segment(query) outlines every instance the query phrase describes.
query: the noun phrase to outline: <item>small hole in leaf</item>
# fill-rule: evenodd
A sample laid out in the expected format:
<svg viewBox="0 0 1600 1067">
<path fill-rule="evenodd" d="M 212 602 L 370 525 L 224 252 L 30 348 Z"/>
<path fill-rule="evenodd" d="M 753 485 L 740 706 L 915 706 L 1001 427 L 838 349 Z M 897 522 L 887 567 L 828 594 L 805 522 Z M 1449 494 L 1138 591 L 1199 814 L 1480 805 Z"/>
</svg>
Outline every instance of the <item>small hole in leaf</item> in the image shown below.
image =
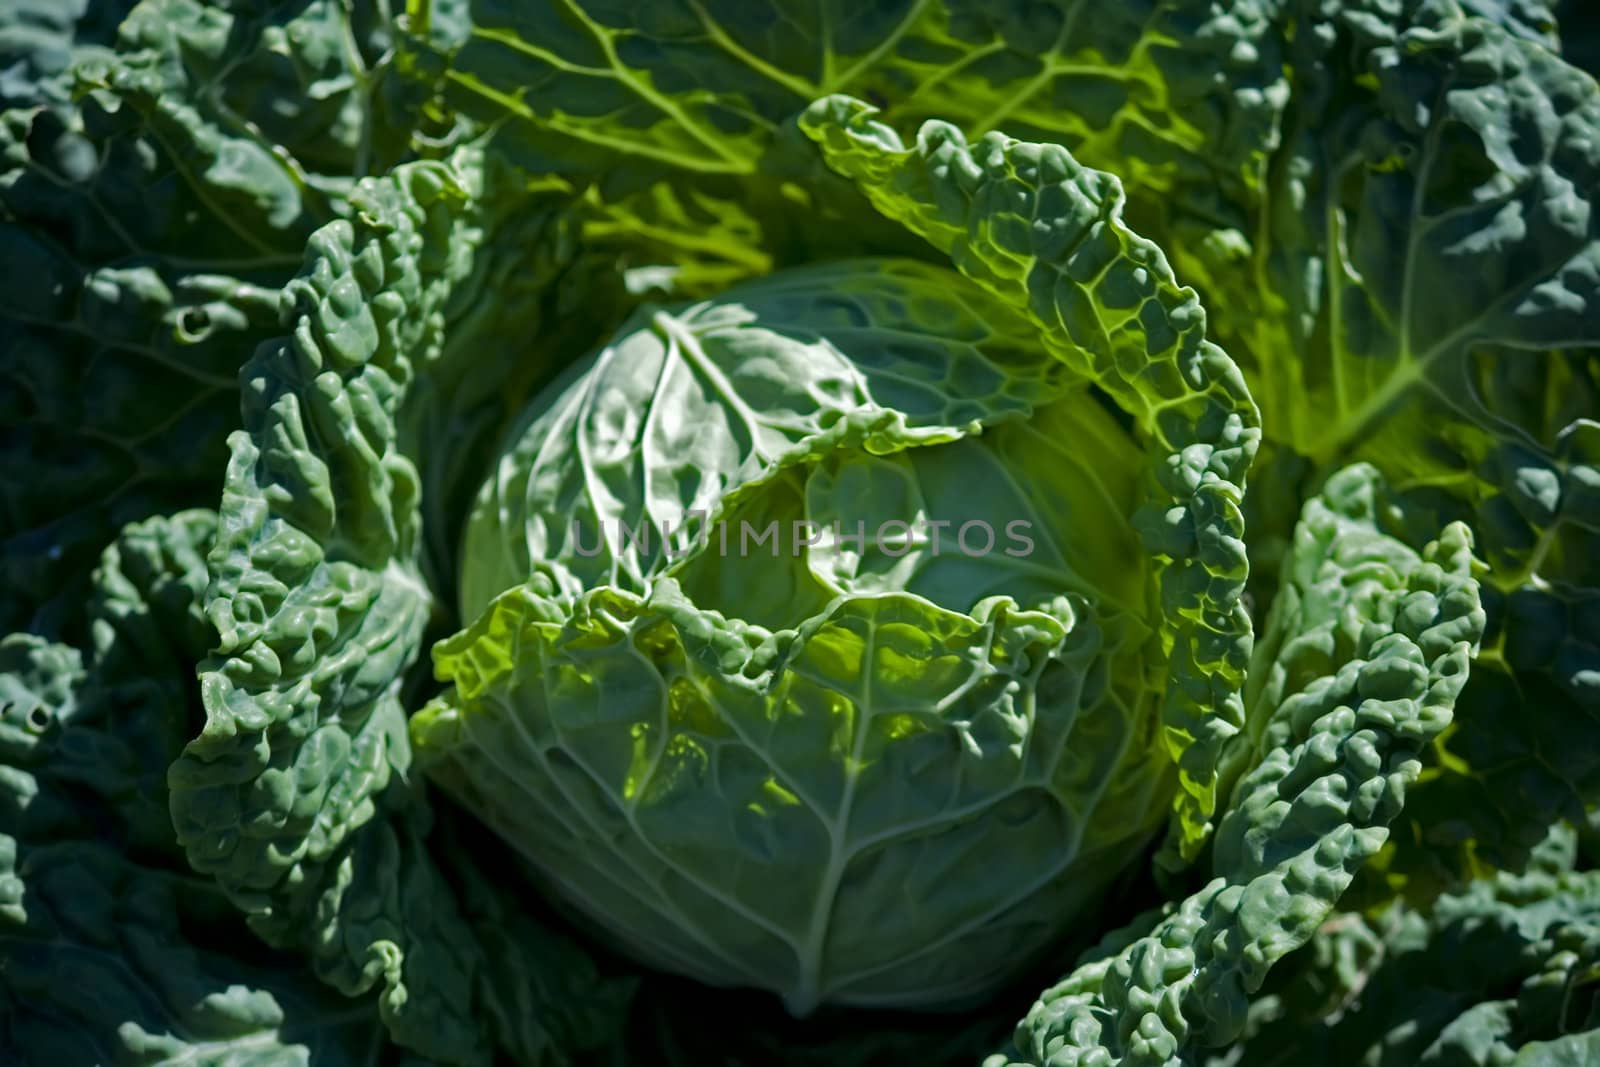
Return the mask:
<svg viewBox="0 0 1600 1067">
<path fill-rule="evenodd" d="M 28 712 L 26 719 L 28 726 L 35 731 L 42 731 L 50 727 L 53 717 L 51 711 L 42 705 L 37 705 Z"/>
<path fill-rule="evenodd" d="M 187 308 L 180 313 L 179 324 L 182 331 L 189 336 L 198 336 L 204 334 L 210 326 L 209 314 L 202 308 Z"/>
</svg>

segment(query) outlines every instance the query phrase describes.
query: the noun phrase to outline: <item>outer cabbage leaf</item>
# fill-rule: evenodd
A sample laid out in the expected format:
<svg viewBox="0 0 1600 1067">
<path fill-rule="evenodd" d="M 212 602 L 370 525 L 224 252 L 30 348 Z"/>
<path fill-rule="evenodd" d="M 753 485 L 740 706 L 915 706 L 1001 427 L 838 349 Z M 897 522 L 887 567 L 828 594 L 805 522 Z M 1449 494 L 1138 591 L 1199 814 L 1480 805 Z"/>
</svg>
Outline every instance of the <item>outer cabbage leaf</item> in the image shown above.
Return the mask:
<svg viewBox="0 0 1600 1067">
<path fill-rule="evenodd" d="M 10 594 L 0 606 L 0 625 L 72 635 L 95 556 L 124 522 L 184 506 L 215 504 L 227 430 L 238 424 L 237 368 L 253 347 L 277 329 L 277 291 L 292 274 L 311 230 L 342 212 L 344 191 L 364 167 L 386 165 L 406 149 L 406 137 L 379 100 L 390 39 L 383 4 L 317 0 L 214 6 L 191 0 L 145 0 L 120 26 L 116 49 L 83 51 L 61 81 L 77 99 L 0 113 L 0 255 L 7 282 L 0 297 L 0 447 L 11 473 L 0 484 L 0 574 Z"/>
<path fill-rule="evenodd" d="M 162 771 L 200 718 L 193 671 L 211 638 L 199 606 L 206 585 L 205 554 L 216 525 L 212 512 L 189 512 L 129 526 L 106 552 L 94 578 L 89 653 L 19 633 L 0 639 L 0 955 L 0 1055 L 9 1063 L 379 1064 L 403 1061 L 386 1043 L 371 1000 L 350 1001 L 323 987 L 294 959 L 264 950 L 217 888 L 189 870 L 171 837 Z"/>
<path fill-rule="evenodd" d="M 997 128 L 1033 139 L 1053 141 L 1094 162 L 1119 158 L 1142 176 L 1135 184 L 1168 190 L 1189 181 L 1246 180 L 1264 159 L 1282 102 L 1282 78 L 1271 63 L 1269 6 L 1145 2 L 1098 10 L 1082 0 L 992 4 L 906 0 L 865 8 L 831 0 L 801 11 L 718 0 L 658 4 L 646 12 L 607 0 L 567 4 L 511 4 L 480 0 L 470 5 L 471 29 L 452 55 L 446 80 L 458 105 L 490 122 L 498 120 L 547 167 L 609 170 L 620 160 L 669 171 L 751 175 L 773 148 L 776 129 L 819 97 L 847 92 L 873 99 L 897 125 L 914 125 L 935 117 L 951 120 L 974 138 Z"/>
<path fill-rule="evenodd" d="M 1335 352 L 1335 367 L 1388 365 L 1373 382 L 1391 397 L 1381 426 L 1368 431 L 1346 418 L 1347 454 L 1372 458 L 1423 509 L 1472 524 L 1486 561 L 1490 628 L 1483 658 L 1459 706 L 1460 717 L 1420 789 L 1403 839 L 1427 846 L 1397 859 L 1394 873 L 1424 888 L 1483 862 L 1516 866 L 1555 818 L 1576 818 L 1600 797 L 1600 768 L 1587 741 L 1600 721 L 1600 589 L 1592 563 L 1600 544 L 1600 235 L 1593 199 L 1600 182 L 1600 92 L 1592 78 L 1555 60 L 1550 53 L 1469 22 L 1443 43 L 1415 50 L 1406 69 L 1383 84 L 1384 111 L 1398 115 L 1401 80 L 1409 92 L 1438 93 L 1441 103 L 1398 136 L 1424 150 L 1399 184 L 1371 176 L 1339 228 L 1352 248 L 1345 305 L 1383 305 L 1382 297 L 1353 295 L 1362 276 L 1373 295 L 1387 287 L 1367 242 L 1398 243 L 1384 231 L 1405 233 L 1409 255 L 1393 277 L 1409 278 L 1410 308 L 1391 306 L 1377 313 L 1403 326 L 1398 347 L 1357 325 Z M 1409 49 L 1411 34 L 1364 60 L 1376 67 Z M 1502 130 L 1529 131 L 1533 138 L 1510 153 Z M 1471 293 L 1439 282 L 1465 276 L 1474 278 Z M 1423 424 L 1441 441 L 1431 447 L 1415 438 Z M 1441 308 L 1474 309 L 1452 323 Z M 1370 395 L 1362 403 L 1375 412 L 1383 405 Z M 1538 715 L 1507 712 L 1532 706 Z M 1422 866 L 1450 867 L 1449 876 Z"/>
<path fill-rule="evenodd" d="M 70 95 L 69 68 L 74 62 L 114 42 L 117 25 L 133 5 L 133 0 L 16 0 L 0 12 L 0 110 L 63 101 Z"/>
<path fill-rule="evenodd" d="M 1456 523 L 1419 551 L 1407 545 L 1382 480 L 1371 467 L 1354 466 L 1331 478 L 1324 495 L 1307 503 L 1252 670 L 1252 702 L 1266 713 L 1251 716 L 1254 762 L 1237 782 L 1217 831 L 1211 861 L 1214 877 L 1198 894 L 1141 920 L 1045 993 L 1016 1030 L 1011 1048 L 985 1061 L 992 1067 L 1014 1064 L 1177 1065 L 1236 1039 L 1246 1026 L 1248 1001 L 1275 962 L 1311 939 L 1360 865 L 1379 851 L 1421 766 L 1419 756 L 1448 722 L 1484 626 L 1467 529 Z"/>
<path fill-rule="evenodd" d="M 505 875 L 478 871 L 473 860 L 428 834 L 428 809 L 408 774 L 410 756 L 400 692 L 434 607 L 423 564 L 417 454 L 435 416 L 516 398 L 484 398 L 464 369 L 502 371 L 522 355 L 511 347 L 500 364 L 484 358 L 486 339 L 538 333 L 545 285 L 559 277 L 559 200 L 542 205 L 495 185 L 470 150 L 448 164 L 411 164 L 357 187 L 354 220 L 331 223 L 311 238 L 304 270 L 286 289 L 287 337 L 261 346 L 242 371 L 244 430 L 233 435 L 206 609 L 219 643 L 200 671 L 207 723 L 170 769 L 171 806 L 179 840 L 194 868 L 213 876 L 266 942 L 306 953 L 320 976 L 350 995 L 378 988 L 381 1013 L 397 1042 L 448 1062 L 488 1062 L 498 1046 L 525 1064 L 557 1061 L 610 1036 L 629 984 L 603 982 L 577 945 L 497 899 Z M 425 373 L 435 392 L 423 402 L 405 405 L 414 378 Z M 493 281 L 519 272 L 528 274 L 502 290 Z"/>
<path fill-rule="evenodd" d="M 1459 6 L 1465 14 L 1494 22 L 1513 34 L 1556 51 L 1559 47 L 1557 32 L 1557 8 L 1562 0 L 1470 0 L 1459 0 Z"/>
<path fill-rule="evenodd" d="M 1311 945 L 1285 963 L 1256 1010 L 1251 1032 L 1225 1060 L 1240 1067 L 1295 1061 L 1309 1066 L 1359 1063 L 1382 1067 L 1416 1064 L 1485 1067 L 1552 1067 L 1593 1062 L 1600 1046 L 1600 874 L 1580 867 L 1572 829 L 1561 825 L 1535 851 L 1525 874 L 1501 873 L 1446 894 L 1419 910 L 1398 901 L 1371 917 L 1344 913 L 1329 920 Z"/>
<path fill-rule="evenodd" d="M 1217 228 L 1246 226 L 1241 210 L 1262 183 L 1286 93 L 1272 3 L 1142 2 L 1097 7 L 1083 0 L 1038 3 L 902 0 L 865 7 L 829 0 L 798 11 L 778 4 L 672 0 L 645 11 L 609 0 L 563 3 L 474 0 L 440 64 L 443 105 L 497 129 L 497 147 L 538 172 L 596 182 L 594 234 L 627 234 L 632 257 L 646 245 L 663 257 L 651 272 L 673 297 L 706 296 L 750 274 L 764 256 L 778 266 L 843 255 L 916 253 L 794 138 L 793 118 L 819 96 L 846 92 L 875 102 L 902 129 L 935 117 L 952 122 L 973 138 L 991 130 L 1064 145 L 1082 161 L 1124 174 L 1132 191 L 1151 194 L 1136 203 L 1140 225 L 1154 230 L 1174 200 L 1191 205 L 1184 218 L 1213 217 Z"/>
<path fill-rule="evenodd" d="M 1490 625 L 1483 658 L 1407 815 L 1390 881 L 1424 895 L 1488 863 L 1516 865 L 1558 818 L 1576 818 L 1600 796 L 1600 764 L 1595 761 L 1600 602 L 1593 561 L 1600 548 L 1600 233 L 1593 192 L 1600 187 L 1600 87 L 1547 48 L 1444 2 L 1403 6 L 1355 3 L 1302 5 L 1293 58 L 1295 113 L 1256 225 L 1242 248 L 1175 243 L 1178 269 L 1203 291 L 1220 339 L 1238 359 L 1266 416 L 1263 429 L 1273 457 L 1251 523 L 1252 562 L 1269 590 L 1273 541 L 1288 523 L 1273 511 L 1346 462 L 1365 459 L 1382 469 L 1424 531 L 1458 519 L 1473 527 L 1484 560 Z"/>
<path fill-rule="evenodd" d="M 1159 627 L 1168 662 L 1163 711 L 1167 746 L 1181 771 L 1174 839 L 1182 858 L 1192 858 L 1208 835 L 1217 804 L 1217 765 L 1226 744 L 1243 726 L 1242 690 L 1252 628 L 1241 598 L 1247 574 L 1240 500 L 1259 436 L 1257 413 L 1237 368 L 1224 352 L 1206 339 L 1206 316 L 1192 290 L 1178 286 L 1161 251 L 1122 222 L 1123 188 L 1114 176 L 1082 167 L 1060 146 L 1029 144 L 992 133 L 970 147 L 956 128 L 938 121 L 925 124 L 910 149 L 860 101 L 834 96 L 808 110 L 802 128 L 818 142 L 829 165 L 855 180 L 876 207 L 949 254 L 957 269 L 1037 323 L 1045 349 L 1094 382 L 1132 416 L 1152 454 L 1144 501 L 1137 520 L 1160 593 Z"/>
</svg>

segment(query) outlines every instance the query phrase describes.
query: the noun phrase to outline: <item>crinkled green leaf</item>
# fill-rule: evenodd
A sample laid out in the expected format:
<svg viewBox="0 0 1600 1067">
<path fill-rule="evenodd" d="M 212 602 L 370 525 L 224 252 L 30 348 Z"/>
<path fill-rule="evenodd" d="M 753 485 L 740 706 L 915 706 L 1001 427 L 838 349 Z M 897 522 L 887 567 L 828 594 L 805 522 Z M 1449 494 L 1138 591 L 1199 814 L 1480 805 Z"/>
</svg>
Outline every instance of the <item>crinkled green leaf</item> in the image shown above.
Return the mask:
<svg viewBox="0 0 1600 1067">
<path fill-rule="evenodd" d="M 162 772 L 200 718 L 193 671 L 210 638 L 199 604 L 206 584 L 205 555 L 216 526 L 213 513 L 189 512 L 129 526 L 106 552 L 94 580 L 89 653 L 19 633 L 0 639 L 0 1056 L 8 1063 L 202 1064 L 371 1064 L 404 1062 L 386 1043 L 370 1000 L 347 1000 L 317 983 L 297 959 L 265 950 L 214 886 L 189 870 L 172 840 Z"/>
<path fill-rule="evenodd" d="M 1283 964 L 1283 975 L 1275 975 L 1248 1035 L 1226 1061 L 1244 1067 L 1293 1061 L 1313 1066 L 1356 1063 L 1382 1067 L 1422 1064 L 1431 1067 L 1556 1067 L 1591 1063 L 1600 1044 L 1600 873 L 1578 866 L 1571 829 L 1561 826 L 1536 848 L 1524 874 L 1500 873 L 1439 897 L 1421 909 L 1397 901 L 1369 918 L 1347 913 L 1332 918 L 1307 948 Z"/>
<path fill-rule="evenodd" d="M 1191 205 L 1184 218 L 1217 217 L 1216 228 L 1246 228 L 1244 205 L 1262 183 L 1286 96 L 1281 42 L 1271 22 L 1275 5 L 1142 2 L 1095 6 L 1084 0 L 1024 4 L 903 0 L 863 7 L 833 0 L 799 9 L 718 0 L 653 4 L 647 12 L 608 0 L 563 3 L 472 0 L 440 59 L 441 104 L 496 129 L 496 146 L 538 173 L 557 172 L 598 185 L 596 233 L 629 234 L 638 257 L 641 244 L 667 254 L 655 275 L 673 274 L 675 296 L 704 296 L 749 274 L 764 256 L 782 265 L 842 254 L 904 254 L 904 242 L 794 140 L 793 118 L 819 96 L 846 92 L 874 102 L 901 129 L 932 119 L 950 121 L 972 138 L 993 130 L 1064 145 L 1084 162 L 1116 171 L 1140 194 L 1139 218 L 1153 223 L 1176 201 Z"/>
<path fill-rule="evenodd" d="M 1251 639 L 1250 621 L 1241 600 L 1247 572 L 1240 507 L 1244 482 L 1259 436 L 1257 413 L 1235 364 L 1206 337 L 1206 317 L 1193 292 L 1177 285 L 1161 251 L 1122 222 L 1123 192 L 1115 176 L 1083 167 L 1058 145 L 1022 143 L 994 133 L 969 146 L 956 128 L 936 121 L 923 126 L 911 148 L 864 103 L 836 96 L 818 102 L 802 121 L 832 167 L 855 180 L 875 206 L 946 252 L 960 271 L 1037 323 L 1045 349 L 1099 386 L 1130 414 L 1147 439 L 1151 455 L 1146 502 L 1138 520 L 1158 583 L 1161 632 L 1169 660 L 1164 712 L 1168 746 L 1181 771 L 1176 839 L 1183 856 L 1192 857 L 1206 837 L 1216 808 L 1216 764 L 1223 746 L 1244 724 L 1241 692 Z"/>
<path fill-rule="evenodd" d="M 71 90 L 69 70 L 73 63 L 113 43 L 118 25 L 135 0 L 14 0 L 0 11 L 0 110 L 65 101 Z"/>
<path fill-rule="evenodd" d="M 32 472 L 0 482 L 0 573 L 10 593 L 0 611 L 0 625 L 71 634 L 93 559 L 122 523 L 179 507 L 215 503 L 227 432 L 238 423 L 237 370 L 254 346 L 277 332 L 278 291 L 299 264 L 304 243 L 315 227 L 344 212 L 343 198 L 354 177 L 405 152 L 407 131 L 382 105 L 390 31 L 383 3 L 295 0 L 218 6 L 193 0 L 144 0 L 120 26 L 115 50 L 90 50 L 62 77 L 74 87 L 75 101 L 0 113 L 0 257 L 7 265 L 7 283 L 0 297 L 0 445 L 10 469 Z"/>
<path fill-rule="evenodd" d="M 610 170 L 619 161 L 672 171 L 752 175 L 772 148 L 775 130 L 819 97 L 847 92 L 873 100 L 896 125 L 911 126 L 933 118 L 952 121 L 973 139 L 996 128 L 1028 139 L 1053 141 L 1102 166 L 1115 157 L 1164 190 L 1185 182 L 1252 179 L 1265 156 L 1283 97 L 1282 75 L 1273 67 L 1268 4 L 1209 5 L 1144 2 L 1106 8 L 1075 0 L 1028 4 L 903 0 L 864 7 L 830 0 L 798 11 L 770 4 L 674 0 L 645 10 L 607 0 L 565 4 L 476 1 L 470 7 L 471 28 L 446 73 L 453 102 L 488 121 L 500 121 L 548 167 Z"/>
<path fill-rule="evenodd" d="M 1345 462 L 1364 460 L 1381 469 L 1422 531 L 1465 520 L 1487 565 L 1485 600 L 1490 619 L 1482 660 L 1415 798 L 1416 814 L 1398 834 L 1391 881 L 1425 894 L 1488 863 L 1515 865 L 1557 818 L 1575 818 L 1600 795 L 1600 768 L 1586 739 L 1600 722 L 1600 592 L 1592 562 L 1600 548 L 1600 221 L 1593 200 L 1600 183 L 1600 91 L 1593 79 L 1501 19 L 1469 18 L 1452 2 L 1392 6 L 1375 3 L 1301 4 L 1303 32 L 1294 34 L 1294 118 L 1250 239 L 1230 251 L 1192 242 L 1168 244 L 1179 270 L 1203 292 L 1217 336 L 1239 360 L 1263 413 L 1263 431 L 1281 478 L 1252 507 L 1251 556 L 1271 590 L 1270 561 L 1287 526 L 1284 506 Z"/>
<path fill-rule="evenodd" d="M 1556 9 L 1562 0 L 1459 0 L 1460 7 L 1465 14 L 1493 22 L 1516 35 L 1554 50 L 1558 49 Z"/>
<path fill-rule="evenodd" d="M 1254 660 L 1252 731 L 1235 740 L 1254 749 L 1253 765 L 1239 779 L 1217 829 L 1212 857 L 1213 881 L 1167 911 L 1129 942 L 1085 964 L 1043 995 L 1017 1029 L 1011 1048 L 987 1061 L 993 1067 L 1010 1064 L 1091 1065 L 1176 1065 L 1237 1038 L 1246 1025 L 1248 1001 L 1275 962 L 1311 939 L 1361 864 L 1378 852 L 1420 768 L 1419 756 L 1448 721 L 1484 627 L 1466 529 L 1454 524 L 1419 552 L 1397 537 L 1386 486 L 1371 467 L 1355 466 L 1334 476 L 1323 496 L 1308 503 L 1284 568 L 1284 582 Z"/>
<path fill-rule="evenodd" d="M 531 921 L 504 928 L 481 923 L 470 891 L 453 885 L 491 876 L 441 861 L 429 847 L 427 809 L 407 775 L 410 760 L 401 690 L 434 604 L 424 576 L 417 455 L 432 412 L 450 410 L 489 336 L 532 336 L 540 319 L 539 298 L 561 262 L 544 230 L 552 215 L 492 185 L 470 151 L 449 164 L 413 164 L 357 188 L 355 219 L 329 224 L 311 238 L 305 269 L 288 287 L 289 336 L 261 346 L 244 369 L 244 430 L 233 435 L 206 611 L 218 634 L 218 647 L 201 667 L 207 724 L 169 771 L 176 833 L 195 869 L 213 875 L 268 943 L 306 952 L 320 976 L 350 994 L 377 988 L 384 1019 L 398 1043 L 450 1062 L 487 1062 L 498 1044 L 523 1063 L 555 1062 L 608 1035 L 627 986 L 602 983 L 577 945 Z M 426 372 L 435 394 L 407 407 L 407 390 Z M 519 269 L 535 275 L 502 292 L 489 283 Z M 482 242 L 526 235 L 490 250 Z"/>
</svg>

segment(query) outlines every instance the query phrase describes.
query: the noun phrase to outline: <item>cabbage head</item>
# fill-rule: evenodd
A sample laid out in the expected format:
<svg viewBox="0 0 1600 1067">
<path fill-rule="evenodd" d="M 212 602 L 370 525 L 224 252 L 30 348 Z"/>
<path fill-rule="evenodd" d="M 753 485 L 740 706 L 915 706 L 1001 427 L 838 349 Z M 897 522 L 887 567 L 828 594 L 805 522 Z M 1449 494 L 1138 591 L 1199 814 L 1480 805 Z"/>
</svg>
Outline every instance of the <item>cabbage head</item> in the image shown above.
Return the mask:
<svg viewBox="0 0 1600 1067">
<path fill-rule="evenodd" d="M 781 272 L 687 307 L 641 308 L 610 342 L 534 401 L 476 500 L 461 559 L 461 614 L 477 622 L 435 650 L 437 672 L 455 686 L 412 725 L 423 764 L 513 845 L 600 932 L 653 964 L 709 982 L 775 988 L 798 1013 L 823 1002 L 915 1006 L 979 999 L 1080 923 L 1162 820 L 1177 784 L 1159 735 L 1164 672 L 1153 571 L 1136 530 L 1146 456 L 1124 412 L 1044 347 L 1029 321 L 947 268 L 883 259 Z"/>
</svg>

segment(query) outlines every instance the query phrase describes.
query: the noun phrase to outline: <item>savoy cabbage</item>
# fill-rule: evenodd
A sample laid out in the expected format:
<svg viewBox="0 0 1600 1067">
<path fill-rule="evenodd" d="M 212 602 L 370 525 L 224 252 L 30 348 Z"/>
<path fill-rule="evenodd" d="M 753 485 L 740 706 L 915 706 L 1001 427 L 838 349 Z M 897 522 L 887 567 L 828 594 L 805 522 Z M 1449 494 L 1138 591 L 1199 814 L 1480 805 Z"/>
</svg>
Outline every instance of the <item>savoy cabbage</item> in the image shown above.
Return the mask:
<svg viewBox="0 0 1600 1067">
<path fill-rule="evenodd" d="M 1594 824 L 1600 785 L 1600 111 L 1593 28 L 1575 1 L 1417 0 L 736 2 L 732 0 L 23 0 L 0 17 L 0 969 L 0 1062 L 30 1064 L 958 1064 L 1010 1065 L 1569 1064 L 1600 1059 Z"/>
</svg>

